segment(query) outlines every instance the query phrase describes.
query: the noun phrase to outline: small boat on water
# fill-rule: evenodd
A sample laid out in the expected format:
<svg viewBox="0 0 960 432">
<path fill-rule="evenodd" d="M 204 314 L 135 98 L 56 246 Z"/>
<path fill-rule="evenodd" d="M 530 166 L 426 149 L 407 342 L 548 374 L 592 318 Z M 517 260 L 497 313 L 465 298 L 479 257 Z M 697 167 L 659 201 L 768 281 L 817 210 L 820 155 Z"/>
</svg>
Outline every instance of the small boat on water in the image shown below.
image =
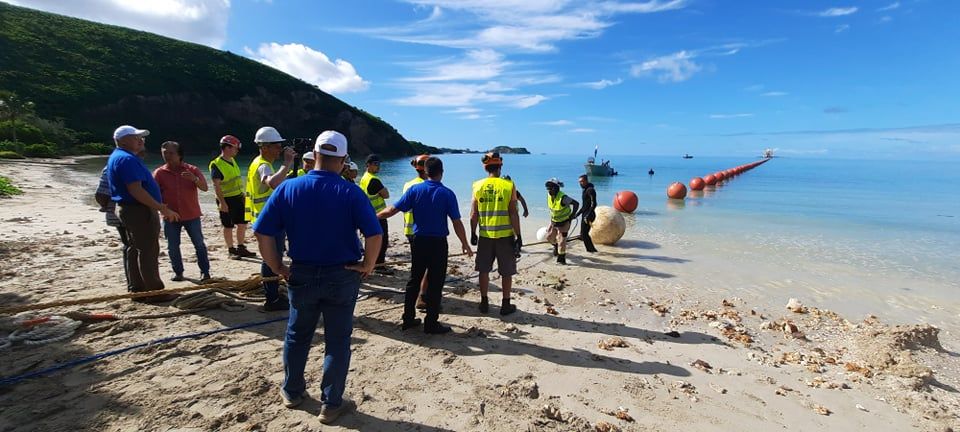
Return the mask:
<svg viewBox="0 0 960 432">
<path fill-rule="evenodd" d="M 692 155 L 686 154 L 681 158 L 686 159 L 692 159 L 693 157 Z"/>
<path fill-rule="evenodd" d="M 587 159 L 587 163 L 584 165 L 586 174 L 593 177 L 605 177 L 614 176 L 618 174 L 614 168 L 610 165 L 610 161 L 601 160 L 599 164 L 598 164 L 596 159 L 598 147 L 595 147 L 594 156 Z"/>
<path fill-rule="evenodd" d="M 763 158 L 767 159 L 775 157 L 774 154 L 774 150 L 769 148 L 764 150 L 762 157 Z"/>
</svg>

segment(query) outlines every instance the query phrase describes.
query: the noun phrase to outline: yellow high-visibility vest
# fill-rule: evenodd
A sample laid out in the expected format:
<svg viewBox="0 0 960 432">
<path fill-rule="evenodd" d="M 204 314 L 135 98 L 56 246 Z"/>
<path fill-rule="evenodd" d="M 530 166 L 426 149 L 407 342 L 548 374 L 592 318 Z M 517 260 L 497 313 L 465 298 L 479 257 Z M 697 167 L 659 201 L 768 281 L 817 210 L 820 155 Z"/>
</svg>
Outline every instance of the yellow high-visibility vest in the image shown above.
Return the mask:
<svg viewBox="0 0 960 432">
<path fill-rule="evenodd" d="M 478 204 L 478 214 L 479 236 L 493 239 L 509 237 L 514 234 L 509 215 L 509 205 L 513 192 L 514 186 L 512 181 L 493 177 L 473 182 L 473 195 Z"/>
<path fill-rule="evenodd" d="M 558 191 L 555 197 L 548 195 L 547 198 L 548 206 L 551 212 L 551 220 L 554 222 L 563 222 L 569 219 L 572 213 L 572 210 L 570 206 L 564 206 L 562 203 L 565 193 Z"/>
<path fill-rule="evenodd" d="M 240 169 L 236 160 L 228 161 L 219 156 L 210 162 L 208 169 L 212 172 L 215 165 L 224 178 L 220 182 L 222 193 L 224 198 L 238 196 L 244 193 L 244 187 L 243 178 L 240 173 Z"/>
<path fill-rule="evenodd" d="M 370 182 L 375 179 L 380 181 L 379 177 L 366 171 L 361 178 L 359 185 L 365 194 L 366 194 L 371 203 L 376 213 L 386 208 L 385 200 L 379 194 L 370 195 L 368 192 L 368 187 Z"/>
<path fill-rule="evenodd" d="M 404 213 L 404 235 L 410 236 L 414 234 L 414 219 L 413 215 L 412 210 Z M 409 188 L 417 184 L 424 182 L 424 180 L 418 176 L 404 184 L 402 191 L 405 194 Z"/>
<path fill-rule="evenodd" d="M 257 172 L 260 166 L 265 165 L 270 165 L 272 169 L 271 163 L 258 156 L 252 162 L 248 169 L 246 189 L 246 218 L 249 223 L 253 223 L 262 210 L 274 189 L 269 187 L 263 192 L 259 191 L 262 180 L 258 177 Z"/>
</svg>

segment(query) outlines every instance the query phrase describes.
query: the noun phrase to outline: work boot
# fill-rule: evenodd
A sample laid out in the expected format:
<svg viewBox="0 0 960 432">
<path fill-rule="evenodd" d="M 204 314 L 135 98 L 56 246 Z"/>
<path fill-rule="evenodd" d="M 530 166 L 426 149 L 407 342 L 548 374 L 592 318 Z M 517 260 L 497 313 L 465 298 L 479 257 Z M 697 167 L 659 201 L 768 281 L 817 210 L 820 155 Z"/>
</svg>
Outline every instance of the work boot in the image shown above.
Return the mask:
<svg viewBox="0 0 960 432">
<path fill-rule="evenodd" d="M 327 404 L 322 405 L 320 414 L 317 416 L 321 424 L 329 424 L 333 422 L 341 415 L 346 412 L 350 411 L 355 408 L 355 403 L 345 398 L 339 407 L 333 407 Z"/>
<path fill-rule="evenodd" d="M 236 260 L 241 258 L 239 251 L 236 247 L 229 247 L 228 250 L 228 258 L 231 259 Z"/>
<path fill-rule="evenodd" d="M 182 273 L 178 273 L 174 275 L 170 280 L 175 282 L 184 281 L 185 279 Z"/>
<path fill-rule="evenodd" d="M 489 304 L 488 297 L 483 297 L 482 296 L 479 304 L 479 311 L 482 313 L 488 313 L 489 309 Z"/>
<path fill-rule="evenodd" d="M 452 328 L 437 322 L 432 324 L 424 324 L 424 333 L 429 334 L 443 334 L 451 332 Z"/>
<path fill-rule="evenodd" d="M 502 300 L 502 304 L 500 310 L 500 315 L 508 315 L 513 313 L 517 311 L 517 307 L 510 302 L 510 298 L 506 298 Z"/>
<path fill-rule="evenodd" d="M 559 254 L 557 257 L 557 263 L 562 265 L 566 265 L 565 254 Z"/>
<path fill-rule="evenodd" d="M 559 254 L 558 249 L 558 245 L 553 245 L 553 256 L 558 256 Z"/>
<path fill-rule="evenodd" d="M 237 251 L 239 256 L 245 258 L 253 258 L 257 256 L 257 254 L 248 250 L 245 245 L 242 244 L 237 247 Z"/>
<path fill-rule="evenodd" d="M 200 283 L 204 284 L 212 281 L 212 278 L 209 273 L 202 273 L 200 277 Z"/>
<path fill-rule="evenodd" d="M 285 311 L 289 310 L 289 304 L 287 300 L 283 298 L 280 298 L 276 300 L 271 302 L 265 302 L 263 306 L 261 306 L 260 311 L 262 312 Z"/>
<path fill-rule="evenodd" d="M 420 326 L 421 322 L 423 321 L 419 318 L 415 318 L 411 320 L 408 320 L 404 319 L 401 324 L 401 330 L 405 330 L 416 327 Z"/>
</svg>

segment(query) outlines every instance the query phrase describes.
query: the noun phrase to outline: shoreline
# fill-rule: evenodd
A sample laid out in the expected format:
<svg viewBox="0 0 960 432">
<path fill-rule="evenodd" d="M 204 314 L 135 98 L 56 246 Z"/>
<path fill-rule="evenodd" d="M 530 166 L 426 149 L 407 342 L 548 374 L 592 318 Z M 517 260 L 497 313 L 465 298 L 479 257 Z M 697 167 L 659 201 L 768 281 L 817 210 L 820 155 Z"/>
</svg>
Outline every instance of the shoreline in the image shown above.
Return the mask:
<svg viewBox="0 0 960 432">
<path fill-rule="evenodd" d="M 368 296 L 358 303 L 353 358 L 347 386 L 359 409 L 338 422 L 345 430 L 591 430 L 604 422 L 623 430 L 727 430 L 738 428 L 805 430 L 941 430 L 960 429 L 959 364 L 952 338 L 942 341 L 928 327 L 889 327 L 875 317 L 853 323 L 832 312 L 807 305 L 801 314 L 784 309 L 787 299 L 766 297 L 768 307 L 730 296 L 732 292 L 658 277 L 665 270 L 642 239 L 625 238 L 619 247 L 601 247 L 601 254 L 576 256 L 583 247 L 574 243 L 570 267 L 557 267 L 545 246 L 525 248 L 516 282 L 520 312 L 502 319 L 496 312 L 497 292 L 491 293 L 492 313 L 480 316 L 471 262 L 452 258 L 450 276 L 469 279 L 446 285 L 442 320 L 456 329 L 448 338 L 398 330 L 398 296 Z M 303 410 L 282 409 L 275 391 L 283 374 L 280 359 L 283 325 L 275 325 L 152 347 L 16 385 L 0 393 L 0 405 L 12 407 L 0 422 L 0 431 L 30 426 L 40 429 L 95 428 L 103 430 L 156 429 L 161 426 L 232 430 L 305 429 L 319 427 L 314 417 L 320 405 L 310 399 Z M 0 298 L 7 305 L 120 293 L 123 288 L 117 236 L 91 204 L 97 178 L 79 171 L 64 175 L 52 165 L 3 163 L 0 170 L 26 193 L 3 201 Z M 58 362 L 156 338 L 283 316 L 256 312 L 253 304 L 244 311 L 211 310 L 160 320 L 125 320 L 86 326 L 63 343 L 39 346 L 18 345 L 1 352 L 4 377 L 41 369 Z M 242 279 L 259 270 L 259 262 L 227 260 L 210 198 L 202 196 L 204 230 L 215 276 Z M 170 308 L 120 302 L 62 309 L 127 314 L 166 312 Z M 380 288 L 402 289 L 407 267 L 397 265 L 397 275 L 367 278 L 362 292 Z M 317 397 L 323 344 L 315 338 L 307 375 L 312 396 Z M 406 258 L 407 248 L 402 240 L 391 245 L 388 261 Z M 182 245 L 188 276 L 197 273 L 188 241 Z M 662 258 L 687 259 L 669 245 L 656 252 Z M 537 221 L 524 222 L 525 241 L 533 242 Z M 633 422 L 613 416 L 619 406 L 625 408 Z M 161 274 L 166 281 L 172 273 L 162 255 Z M 398 222 L 391 224 L 392 240 L 400 239 Z"/>
</svg>

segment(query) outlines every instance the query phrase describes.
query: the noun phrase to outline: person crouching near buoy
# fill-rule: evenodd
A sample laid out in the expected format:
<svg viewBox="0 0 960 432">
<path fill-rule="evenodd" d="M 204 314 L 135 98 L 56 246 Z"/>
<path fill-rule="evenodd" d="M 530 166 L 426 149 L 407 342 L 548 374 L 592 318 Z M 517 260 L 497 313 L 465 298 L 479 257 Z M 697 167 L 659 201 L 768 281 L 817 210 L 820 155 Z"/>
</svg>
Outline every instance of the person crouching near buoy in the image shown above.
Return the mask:
<svg viewBox="0 0 960 432">
<path fill-rule="evenodd" d="M 551 214 L 551 223 L 548 230 L 547 240 L 554 246 L 553 252 L 557 259 L 558 264 L 566 265 L 566 240 L 570 227 L 573 215 L 577 214 L 579 207 L 579 202 L 561 192 L 559 188 L 563 187 L 563 183 L 556 178 L 551 178 L 545 184 L 548 193 L 547 201 Z"/>
</svg>

